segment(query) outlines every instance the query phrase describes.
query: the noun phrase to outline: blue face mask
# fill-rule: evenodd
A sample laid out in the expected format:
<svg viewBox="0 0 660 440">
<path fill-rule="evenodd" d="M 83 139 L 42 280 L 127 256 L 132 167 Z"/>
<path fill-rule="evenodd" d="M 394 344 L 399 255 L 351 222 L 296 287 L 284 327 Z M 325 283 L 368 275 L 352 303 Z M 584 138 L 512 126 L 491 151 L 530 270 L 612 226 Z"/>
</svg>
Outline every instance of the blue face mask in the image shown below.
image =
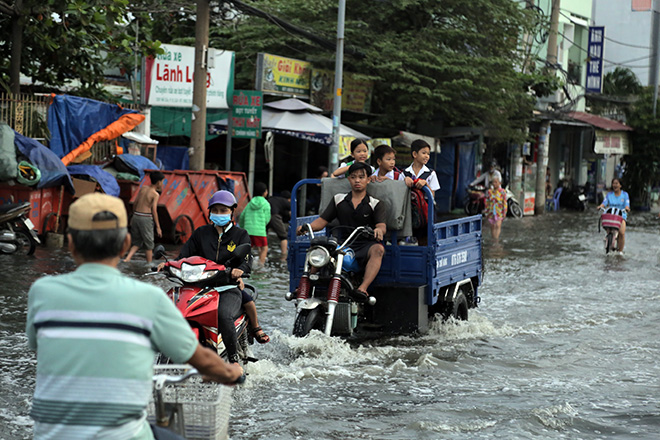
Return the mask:
<svg viewBox="0 0 660 440">
<path fill-rule="evenodd" d="M 210 214 L 210 219 L 216 226 L 223 227 L 230 223 L 231 219 L 231 214 Z"/>
</svg>

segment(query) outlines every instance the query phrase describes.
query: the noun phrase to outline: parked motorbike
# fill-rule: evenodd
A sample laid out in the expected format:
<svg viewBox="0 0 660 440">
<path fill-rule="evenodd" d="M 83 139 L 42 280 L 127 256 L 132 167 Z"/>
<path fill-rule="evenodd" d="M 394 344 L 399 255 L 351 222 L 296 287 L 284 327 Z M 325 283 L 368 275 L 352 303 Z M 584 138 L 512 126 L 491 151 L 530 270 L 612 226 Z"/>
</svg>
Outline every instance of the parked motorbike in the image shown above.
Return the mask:
<svg viewBox="0 0 660 440">
<path fill-rule="evenodd" d="M 469 186 L 469 188 L 464 207 L 466 214 L 471 215 L 475 215 L 483 212 L 485 208 L 486 192 L 486 188 L 481 185 Z M 507 207 L 508 205 L 507 215 L 516 218 L 523 218 L 523 211 L 514 194 L 508 188 L 505 188 L 507 199 Z"/>
<path fill-rule="evenodd" d="M 599 233 L 601 224 L 602 225 L 607 234 L 605 240 L 605 248 L 606 254 L 617 251 L 618 249 L 618 238 L 619 230 L 624 219 L 621 210 L 617 208 L 610 207 L 602 211 L 599 223 Z"/>
<path fill-rule="evenodd" d="M 11 254 L 18 252 L 28 255 L 32 255 L 40 241 L 34 228 L 34 225 L 28 217 L 30 208 L 30 204 L 26 202 L 25 203 L 13 204 L 14 203 L 0 205 L 0 253 Z"/>
<path fill-rule="evenodd" d="M 160 273 L 164 273 L 169 280 L 180 284 L 168 290 L 167 294 L 187 320 L 201 345 L 213 349 L 224 359 L 228 360 L 227 352 L 221 335 L 218 330 L 218 297 L 222 292 L 237 287 L 237 282 L 231 278 L 231 268 L 197 256 L 194 256 L 175 261 L 166 261 L 165 266 Z M 248 318 L 243 310 L 241 315 L 235 319 L 234 324 L 238 342 L 237 347 L 240 364 L 245 368 L 248 362 L 257 361 L 251 357 L 249 346 L 253 342 L 249 335 Z M 249 244 L 243 244 L 236 247 L 233 253 L 236 261 L 244 259 L 251 249 Z M 245 288 L 256 302 L 258 294 L 256 288 L 246 283 Z M 154 251 L 155 257 L 159 259 L 164 257 L 164 247 L 160 244 Z M 168 363 L 168 359 L 161 357 L 156 363 Z"/>
<path fill-rule="evenodd" d="M 587 195 L 586 197 L 584 186 L 579 186 L 577 187 L 565 187 L 561 193 L 559 203 L 560 207 L 580 211 L 585 211 L 587 208 Z"/>
<path fill-rule="evenodd" d="M 351 334 L 358 324 L 358 319 L 364 315 L 366 305 L 374 306 L 377 298 L 370 296 L 366 304 L 351 297 L 353 291 L 361 282 L 360 268 L 354 258 L 354 254 L 350 246 L 359 236 L 373 237 L 374 230 L 366 225 L 356 228 L 341 245 L 334 236 L 323 236 L 315 237 L 310 224 L 305 224 L 302 228 L 307 230 L 310 237 L 310 246 L 307 252 L 303 274 L 296 292 L 289 292 L 284 296 L 289 301 L 295 298 L 297 311 L 293 332 L 293 336 L 304 337 L 312 330 L 322 331 L 329 336 L 333 334 Z M 316 271 L 312 272 L 312 266 Z"/>
<path fill-rule="evenodd" d="M 508 186 L 505 188 L 507 197 L 508 215 L 515 218 L 523 218 L 523 210 L 520 205 L 513 192 L 511 192 Z"/>
</svg>

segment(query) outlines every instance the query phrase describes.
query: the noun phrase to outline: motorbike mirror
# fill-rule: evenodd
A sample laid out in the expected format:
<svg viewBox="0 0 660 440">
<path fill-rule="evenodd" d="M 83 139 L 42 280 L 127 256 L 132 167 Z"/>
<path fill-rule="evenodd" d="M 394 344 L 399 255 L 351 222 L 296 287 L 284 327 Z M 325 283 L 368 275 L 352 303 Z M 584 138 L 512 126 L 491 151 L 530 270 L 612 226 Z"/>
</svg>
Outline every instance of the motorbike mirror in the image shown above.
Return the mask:
<svg viewBox="0 0 660 440">
<path fill-rule="evenodd" d="M 243 243 L 245 244 L 238 245 L 234 251 L 233 252 L 233 258 L 240 259 L 244 259 L 251 251 L 251 245 L 247 243 Z"/>
<path fill-rule="evenodd" d="M 153 254 L 155 259 L 160 259 L 164 257 L 165 255 L 165 250 L 164 246 L 159 244 L 154 249 Z"/>
</svg>

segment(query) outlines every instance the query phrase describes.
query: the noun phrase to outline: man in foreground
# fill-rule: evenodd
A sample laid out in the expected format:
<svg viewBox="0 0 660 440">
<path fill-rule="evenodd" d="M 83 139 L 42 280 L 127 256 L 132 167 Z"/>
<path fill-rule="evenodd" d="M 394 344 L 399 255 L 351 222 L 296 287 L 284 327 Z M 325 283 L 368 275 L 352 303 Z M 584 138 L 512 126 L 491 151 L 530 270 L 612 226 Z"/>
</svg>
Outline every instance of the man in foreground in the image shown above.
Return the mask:
<svg viewBox="0 0 660 440">
<path fill-rule="evenodd" d="M 317 231 L 326 227 L 328 223 L 337 218 L 340 225 L 353 227 L 368 226 L 374 228 L 374 238 L 359 238 L 354 241 L 351 247 L 360 266 L 366 268 L 362 283 L 352 294 L 355 299 L 365 301 L 369 298 L 367 290 L 379 272 L 384 254 L 383 238 L 386 232 L 386 209 L 382 202 L 375 198 L 368 195 L 366 190 L 372 168 L 364 162 L 356 162 L 348 169 L 348 180 L 351 186 L 351 192 L 344 194 L 337 194 L 317 219 L 310 223 L 312 230 Z M 300 235 L 306 232 L 299 226 L 296 233 Z"/>
<path fill-rule="evenodd" d="M 186 321 L 160 288 L 123 276 L 115 267 L 132 242 L 127 230 L 127 216 L 122 200 L 103 194 L 95 193 L 83 196 L 71 205 L 69 217 L 68 246 L 78 267 L 73 273 L 41 278 L 34 283 L 29 292 L 26 330 L 29 346 L 37 351 L 37 378 L 31 416 L 35 419 L 34 438 L 88 439 L 93 438 L 153 439 L 153 435 L 146 418 L 146 408 L 152 388 L 153 360 L 156 352 L 160 351 L 177 363 L 188 362 L 210 379 L 223 383 L 233 383 L 243 374 L 239 364 L 227 364 L 212 351 L 200 346 Z"/>
</svg>

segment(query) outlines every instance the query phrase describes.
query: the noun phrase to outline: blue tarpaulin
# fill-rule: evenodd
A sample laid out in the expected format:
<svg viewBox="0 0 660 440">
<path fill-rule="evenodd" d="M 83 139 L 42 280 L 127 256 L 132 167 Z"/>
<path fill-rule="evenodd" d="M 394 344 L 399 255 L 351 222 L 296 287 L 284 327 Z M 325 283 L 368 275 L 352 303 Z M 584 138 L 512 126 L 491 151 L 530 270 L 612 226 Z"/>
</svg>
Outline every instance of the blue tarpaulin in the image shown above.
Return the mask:
<svg viewBox="0 0 660 440">
<path fill-rule="evenodd" d="M 455 201 L 457 206 L 461 205 L 467 194 L 467 190 L 470 182 L 476 178 L 476 158 L 478 142 L 474 141 L 469 142 L 459 142 L 459 166 Z"/>
<path fill-rule="evenodd" d="M 124 109 L 115 104 L 109 104 L 94 100 L 66 95 L 56 95 L 48 110 L 48 127 L 51 133 L 50 148 L 60 159 L 79 146 L 93 134 L 105 128 L 125 114 L 139 112 L 132 110 Z"/>
<path fill-rule="evenodd" d="M 114 176 L 95 165 L 71 165 L 67 167 L 70 174 L 74 176 L 88 176 L 93 178 L 101 187 L 106 194 L 118 197 L 120 193 L 120 188 Z"/>
<path fill-rule="evenodd" d="M 57 155 L 45 146 L 33 139 L 15 132 L 15 145 L 22 154 L 25 155 L 32 164 L 39 168 L 42 177 L 37 185 L 37 188 L 54 187 L 63 185 L 67 190 L 73 194 L 75 192 L 71 178 L 65 166 Z"/>
<path fill-rule="evenodd" d="M 114 163 L 114 167 L 121 172 L 128 172 L 137 175 L 142 179 L 144 176 L 144 170 L 148 169 L 153 170 L 159 169 L 159 167 L 146 157 L 137 155 L 125 154 L 115 156 Z"/>
<path fill-rule="evenodd" d="M 435 170 L 441 190 L 435 192 L 436 205 L 439 212 L 444 213 L 448 213 L 453 209 L 452 202 L 452 196 L 454 188 L 455 160 L 455 146 L 453 142 L 449 141 L 443 141 L 442 148 L 440 153 L 433 153 L 434 164 L 436 164 Z"/>
<path fill-rule="evenodd" d="M 188 147 L 164 146 L 159 144 L 157 151 L 157 158 L 161 161 L 164 170 L 189 170 L 189 164 Z"/>
</svg>

